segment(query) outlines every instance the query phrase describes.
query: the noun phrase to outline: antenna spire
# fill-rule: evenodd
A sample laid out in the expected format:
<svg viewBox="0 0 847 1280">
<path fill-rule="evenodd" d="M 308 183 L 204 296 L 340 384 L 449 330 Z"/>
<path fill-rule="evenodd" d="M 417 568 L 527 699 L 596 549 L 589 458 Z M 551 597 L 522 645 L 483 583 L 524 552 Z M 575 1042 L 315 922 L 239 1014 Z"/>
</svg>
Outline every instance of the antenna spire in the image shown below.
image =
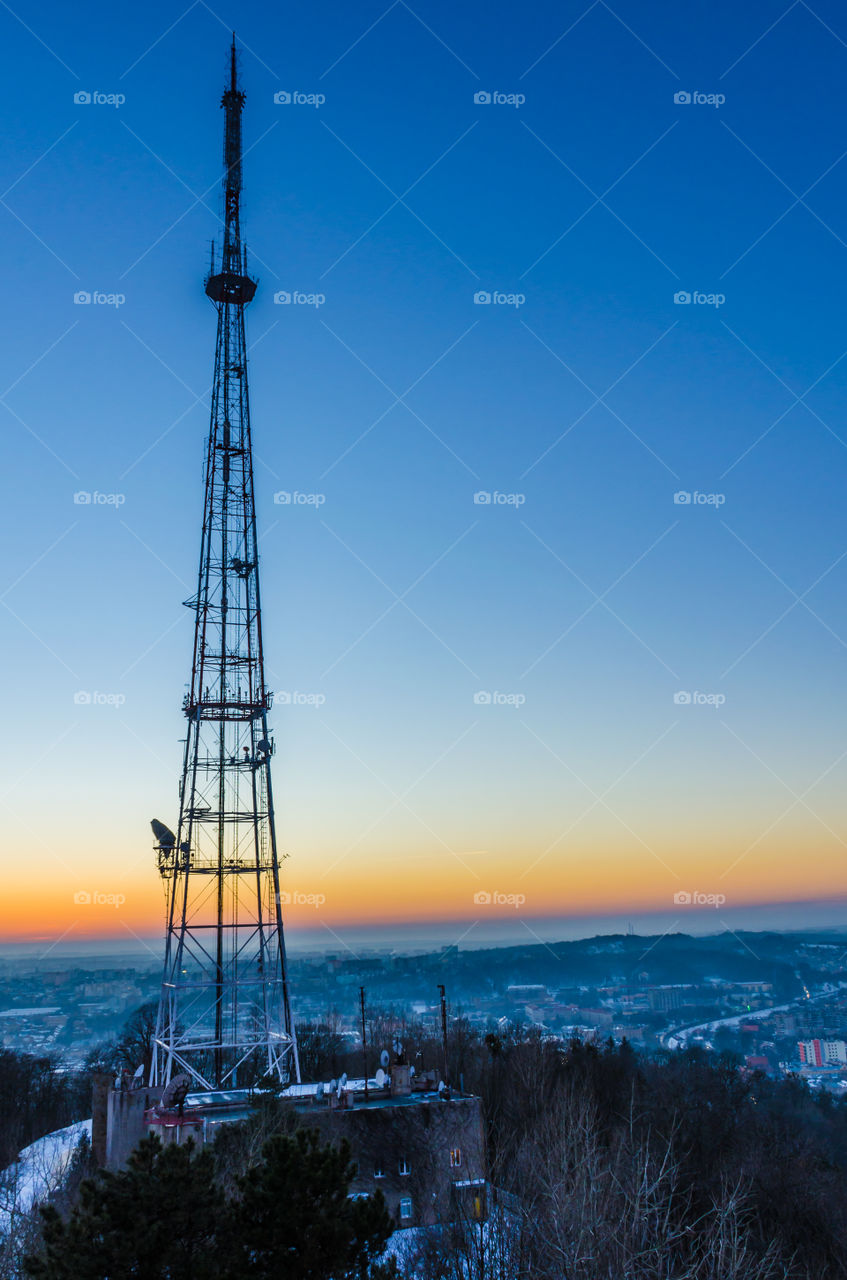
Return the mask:
<svg viewBox="0 0 847 1280">
<path fill-rule="evenodd" d="M 234 32 L 230 53 L 230 84 L 223 94 L 220 102 L 225 112 L 224 133 L 223 213 L 224 231 L 220 260 L 220 272 L 216 274 L 212 271 L 206 281 L 206 293 L 217 303 L 246 303 L 252 300 L 256 289 L 256 282 L 247 276 L 245 250 L 241 240 L 240 223 L 240 196 L 242 188 L 242 114 L 246 95 L 238 87 L 236 45 Z"/>
</svg>

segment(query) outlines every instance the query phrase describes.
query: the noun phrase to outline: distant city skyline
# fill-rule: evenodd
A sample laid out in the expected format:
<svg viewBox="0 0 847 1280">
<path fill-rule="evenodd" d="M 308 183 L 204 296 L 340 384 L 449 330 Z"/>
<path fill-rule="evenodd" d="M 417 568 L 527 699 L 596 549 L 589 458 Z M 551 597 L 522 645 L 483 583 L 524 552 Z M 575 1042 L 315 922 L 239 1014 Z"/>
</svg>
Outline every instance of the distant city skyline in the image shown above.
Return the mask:
<svg viewBox="0 0 847 1280">
<path fill-rule="evenodd" d="M 235 15 L 197 2 L 183 11 L 155 2 L 139 11 L 4 10 L 9 116 L 0 180 L 11 300 L 4 347 L 3 612 L 6 661 L 1 939 L 52 948 L 80 938 L 156 939 L 164 908 L 148 820 L 175 822 L 191 613 L 199 540 L 215 317 L 201 285 L 219 223 L 221 96 L 230 28 L 236 27 L 246 99 L 244 229 L 260 291 L 247 313 L 267 668 L 273 690 L 274 783 L 289 937 L 352 948 L 360 936 L 426 936 L 542 939 L 595 922 L 686 930 L 834 925 L 847 894 L 843 792 L 847 761 L 847 537 L 845 533 L 847 341 L 847 129 L 843 104 L 847 25 L 835 2 L 684 11 L 666 2 L 453 9 L 442 3 L 268 12 L 250 0 Z"/>
</svg>

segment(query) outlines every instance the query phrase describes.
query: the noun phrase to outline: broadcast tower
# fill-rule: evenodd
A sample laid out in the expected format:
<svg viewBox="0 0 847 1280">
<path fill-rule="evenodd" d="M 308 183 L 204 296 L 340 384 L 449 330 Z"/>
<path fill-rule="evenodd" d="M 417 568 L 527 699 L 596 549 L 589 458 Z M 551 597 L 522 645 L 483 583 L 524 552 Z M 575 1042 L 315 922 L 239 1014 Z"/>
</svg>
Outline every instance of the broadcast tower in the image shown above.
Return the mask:
<svg viewBox="0 0 847 1280">
<path fill-rule="evenodd" d="M 289 999 L 270 770 L 273 746 L 266 721 L 271 702 L 264 676 L 244 311 L 256 292 L 240 231 L 239 210 L 242 175 L 241 123 L 245 96 L 238 86 L 235 41 L 233 36 L 229 85 L 221 98 L 224 111 L 224 232 L 218 271 L 214 251 L 205 290 L 217 309 L 217 335 L 210 426 L 205 469 L 205 503 L 196 596 L 186 602 L 195 616 L 192 680 L 184 704 L 187 726 L 176 835 L 157 819 L 152 823 L 167 900 L 166 949 L 150 1084 L 165 1087 L 181 1075 L 183 1088 L 206 1090 L 245 1087 L 263 1078 L 283 1083 L 300 1078 Z"/>
</svg>

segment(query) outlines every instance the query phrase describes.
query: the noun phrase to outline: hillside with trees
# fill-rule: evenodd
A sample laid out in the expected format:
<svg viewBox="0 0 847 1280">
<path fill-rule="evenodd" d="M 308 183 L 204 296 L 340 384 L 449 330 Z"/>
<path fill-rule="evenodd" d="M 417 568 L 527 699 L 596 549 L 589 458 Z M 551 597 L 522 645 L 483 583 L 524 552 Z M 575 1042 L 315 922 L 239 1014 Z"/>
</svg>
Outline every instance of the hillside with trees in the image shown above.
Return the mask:
<svg viewBox="0 0 847 1280">
<path fill-rule="evenodd" d="M 735 1060 L 695 1049 L 645 1058 L 624 1045 L 561 1044 L 531 1033 L 480 1036 L 460 1022 L 453 1025 L 448 1048 L 449 1072 L 483 1100 L 489 1160 L 489 1214 L 487 1223 L 455 1220 L 394 1237 L 390 1248 L 400 1276 L 415 1280 L 726 1280 L 832 1280 L 847 1274 L 847 1105 L 792 1078 L 780 1082 L 741 1070 Z M 223 1128 L 214 1144 L 203 1150 L 161 1149 L 153 1139 L 141 1144 L 128 1170 L 115 1174 L 78 1167 L 76 1185 L 29 1223 L 27 1274 L 47 1280 L 113 1280 L 118 1276 L 180 1277 L 189 1276 L 381 1277 L 389 1273 L 382 1252 L 394 1227 L 378 1197 L 348 1198 L 351 1175 L 349 1150 L 324 1146 L 303 1127 L 291 1106 L 270 1092 L 260 1095 L 249 1119 Z M 328 1055 L 324 1067 L 342 1064 L 331 1032 L 315 1031 L 309 1052 Z M 17 1255 L 2 1259 L 3 1280 L 23 1275 L 20 1236 Z"/>
</svg>

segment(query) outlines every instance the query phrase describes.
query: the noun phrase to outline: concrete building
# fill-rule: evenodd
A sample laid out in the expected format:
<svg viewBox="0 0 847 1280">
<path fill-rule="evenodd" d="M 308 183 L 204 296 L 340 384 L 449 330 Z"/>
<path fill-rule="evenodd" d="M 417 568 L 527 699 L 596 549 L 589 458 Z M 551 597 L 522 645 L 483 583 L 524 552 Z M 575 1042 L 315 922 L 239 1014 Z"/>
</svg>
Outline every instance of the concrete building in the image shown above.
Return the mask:
<svg viewBox="0 0 847 1280">
<path fill-rule="evenodd" d="M 338 1084 L 292 1085 L 280 1096 L 293 1107 L 301 1127 L 317 1130 L 325 1142 L 348 1141 L 356 1171 L 350 1194 L 372 1194 L 379 1188 L 398 1227 L 426 1225 L 438 1221 L 485 1217 L 487 1212 L 485 1149 L 480 1098 L 438 1088 L 434 1077 L 413 1082 L 407 1065 L 394 1065 L 390 1077 L 381 1072 L 378 1079 L 352 1081 Z M 188 1093 L 181 1104 L 162 1107 L 161 1091 L 147 1087 L 117 1089 L 108 1077 L 98 1077 L 94 1088 L 93 1150 L 98 1161 L 110 1169 L 120 1168 L 145 1134 L 155 1133 L 165 1142 L 183 1143 L 190 1138 L 200 1145 L 213 1140 L 219 1127 L 249 1118 L 254 1100 L 249 1090 Z"/>
<path fill-rule="evenodd" d="M 798 1053 L 801 1063 L 807 1066 L 827 1067 L 847 1065 L 847 1042 L 841 1039 L 822 1040 L 815 1038 L 798 1042 Z"/>
<path fill-rule="evenodd" d="M 683 1000 L 683 987 L 679 985 L 663 985 L 649 988 L 647 993 L 650 1009 L 654 1011 L 668 1012 L 681 1007 Z"/>
</svg>

